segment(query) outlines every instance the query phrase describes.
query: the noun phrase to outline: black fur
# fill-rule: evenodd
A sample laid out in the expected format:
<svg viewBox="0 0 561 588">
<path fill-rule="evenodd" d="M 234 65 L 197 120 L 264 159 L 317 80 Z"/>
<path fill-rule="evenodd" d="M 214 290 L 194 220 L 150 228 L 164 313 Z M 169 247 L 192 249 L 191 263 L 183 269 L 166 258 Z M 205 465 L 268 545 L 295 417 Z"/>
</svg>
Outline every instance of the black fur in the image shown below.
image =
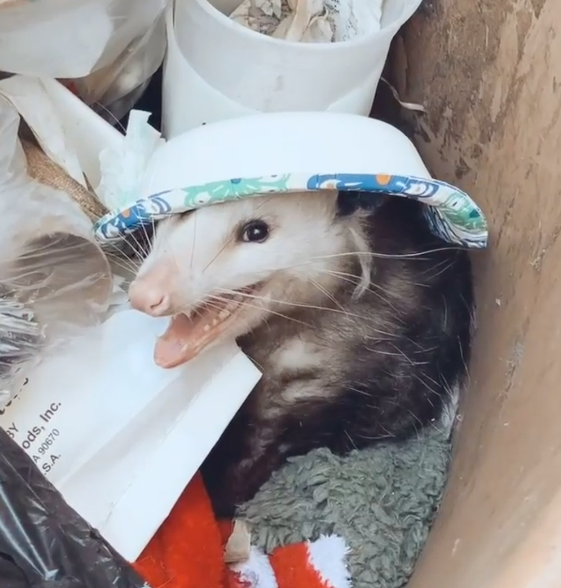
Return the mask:
<svg viewBox="0 0 561 588">
<path fill-rule="evenodd" d="M 223 435 L 204 465 L 203 474 L 218 515 L 232 515 L 236 505 L 248 500 L 289 456 L 303 454 L 314 448 L 327 447 L 339 454 L 370 445 L 380 440 L 403 440 L 439 417 L 453 387 L 461 382 L 466 373 L 469 360 L 473 300 L 471 267 L 467 252 L 441 241 L 430 233 L 421 213 L 421 205 L 408 199 L 390 198 L 383 201 L 369 219 L 369 232 L 372 251 L 390 257 L 372 257 L 372 287 L 358 301 L 352 300 L 353 284 L 342 280 L 340 289 L 333 294 L 350 314 L 297 309 L 290 315 L 314 326 L 311 330 L 295 322 L 273 316 L 266 326 L 239 340 L 242 349 L 264 370 L 263 378 Z M 292 337 L 313 341 L 330 359 L 304 369 L 286 370 L 279 376 L 270 362 L 276 349 Z M 310 391 L 310 396 L 289 400 L 291 387 Z M 347 198 L 342 200 L 344 214 L 353 214 L 357 207 Z M 359 270 L 357 263 L 352 269 L 356 276 Z"/>
</svg>

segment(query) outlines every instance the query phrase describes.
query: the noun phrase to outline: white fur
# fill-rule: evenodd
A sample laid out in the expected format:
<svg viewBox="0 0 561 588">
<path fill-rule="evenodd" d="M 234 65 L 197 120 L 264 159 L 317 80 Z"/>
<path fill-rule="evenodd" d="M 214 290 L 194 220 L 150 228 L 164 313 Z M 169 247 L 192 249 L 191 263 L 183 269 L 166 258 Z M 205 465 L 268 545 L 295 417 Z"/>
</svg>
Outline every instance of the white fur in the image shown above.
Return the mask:
<svg viewBox="0 0 561 588">
<path fill-rule="evenodd" d="M 249 559 L 241 563 L 230 565 L 231 569 L 238 575 L 241 582 L 247 584 L 248 588 L 278 588 L 275 573 L 271 565 L 269 557 L 256 547 L 252 547 Z"/>
<path fill-rule="evenodd" d="M 350 551 L 348 546 L 343 538 L 337 535 L 322 535 L 315 541 L 306 543 L 310 563 L 316 571 L 320 577 L 323 585 L 327 588 L 351 588 L 351 576 L 347 562 L 347 557 Z"/>
<path fill-rule="evenodd" d="M 349 260 L 340 256 L 341 252 L 368 251 L 367 243 L 356 227 L 358 223 L 339 219 L 335 222 L 337 196 L 335 192 L 318 192 L 280 195 L 240 200 L 206 207 L 180 217 L 173 217 L 162 222 L 157 232 L 152 251 L 138 272 L 138 284 L 142 283 L 147 287 L 163 288 L 171 301 L 171 314 L 182 312 L 188 314 L 210 296 L 224 294 L 224 290 L 238 290 L 263 281 L 263 286 L 256 294 L 257 298 L 246 298 L 247 306 L 227 335 L 239 336 L 248 332 L 263 320 L 268 312 L 282 313 L 289 309 L 289 305 L 324 303 L 326 293 L 339 278 L 328 272 Z M 243 223 L 260 218 L 270 225 L 270 237 L 263 243 L 243 242 L 236 239 L 236 232 Z M 362 279 L 368 283 L 370 278 L 368 269 Z"/>
<path fill-rule="evenodd" d="M 316 343 L 302 339 L 288 339 L 276 352 L 272 354 L 273 363 L 278 367 L 279 371 L 283 371 L 287 369 L 305 369 L 311 367 L 316 367 L 317 363 L 323 359 L 324 355 L 324 349 L 320 348 Z"/>
</svg>

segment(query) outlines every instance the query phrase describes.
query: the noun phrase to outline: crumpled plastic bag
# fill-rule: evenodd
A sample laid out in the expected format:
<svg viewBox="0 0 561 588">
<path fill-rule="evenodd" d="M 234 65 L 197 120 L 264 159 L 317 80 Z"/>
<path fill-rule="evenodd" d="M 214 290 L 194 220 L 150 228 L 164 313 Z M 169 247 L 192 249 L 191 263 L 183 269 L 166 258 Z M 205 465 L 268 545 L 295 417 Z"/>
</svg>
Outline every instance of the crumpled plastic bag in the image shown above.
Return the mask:
<svg viewBox="0 0 561 588">
<path fill-rule="evenodd" d="M 4 588 L 151 588 L 80 516 L 68 506 L 58 492 L 39 471 L 28 456 L 4 431 L 0 430 L 0 585 Z"/>
<path fill-rule="evenodd" d="M 16 110 L 4 97 L 0 96 L 0 410 L 21 387 L 27 374 L 34 366 L 47 343 L 52 346 L 66 340 L 85 326 L 99 323 L 107 308 L 112 290 L 112 280 L 109 262 L 93 237 L 91 221 L 76 202 L 65 193 L 31 179 L 27 172 L 27 162 L 19 136 L 20 117 Z"/>
<path fill-rule="evenodd" d="M 19 372 L 34 361 L 44 342 L 44 335 L 40 325 L 34 319 L 33 312 L 18 300 L 13 292 L 8 291 L 0 285 L 0 407 L 8 403 L 14 394 L 13 387 L 18 378 Z"/>
<path fill-rule="evenodd" d="M 88 105 L 94 106 L 110 120 L 122 118 L 136 101 L 163 60 L 166 46 L 164 11 L 169 0 L 42 0 L 37 2 L 29 0 L 0 0 L 0 71 L 33 76 L 65 79 Z"/>
<path fill-rule="evenodd" d="M 31 179 L 26 171 L 26 159 L 19 136 L 20 116 L 10 102 L 0 95 L 0 414 L 46 350 L 50 350 L 72 332 L 100 319 L 111 302 L 111 281 L 107 260 L 93 240 L 91 220 L 67 194 Z M 12 439 L 13 423 L 0 430 L 0 588 L 148 588 L 143 579 L 69 506 L 26 454 Z"/>
</svg>

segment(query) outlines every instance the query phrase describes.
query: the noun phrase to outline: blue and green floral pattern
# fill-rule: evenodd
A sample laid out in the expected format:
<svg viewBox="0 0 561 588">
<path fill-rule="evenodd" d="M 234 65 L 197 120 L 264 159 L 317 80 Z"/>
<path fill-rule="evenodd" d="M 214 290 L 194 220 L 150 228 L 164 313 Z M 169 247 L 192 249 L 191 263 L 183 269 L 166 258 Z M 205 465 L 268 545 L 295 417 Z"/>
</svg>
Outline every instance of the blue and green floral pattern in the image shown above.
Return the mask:
<svg viewBox="0 0 561 588">
<path fill-rule="evenodd" d="M 128 206 L 105 215 L 95 226 L 95 237 L 102 242 L 119 240 L 123 235 L 131 233 L 144 226 L 177 213 L 181 213 L 206 206 L 249 197 L 256 197 L 273 193 L 306 192 L 323 190 L 354 191 L 376 194 L 386 194 L 414 199 L 426 204 L 425 214 L 432 231 L 445 241 L 468 248 L 479 249 L 486 247 L 488 236 L 487 222 L 481 210 L 466 193 L 451 185 L 437 180 L 408 176 L 377 174 L 288 174 L 283 174 L 250 178 L 237 178 L 180 188 L 159 193 L 137 201 Z"/>
</svg>

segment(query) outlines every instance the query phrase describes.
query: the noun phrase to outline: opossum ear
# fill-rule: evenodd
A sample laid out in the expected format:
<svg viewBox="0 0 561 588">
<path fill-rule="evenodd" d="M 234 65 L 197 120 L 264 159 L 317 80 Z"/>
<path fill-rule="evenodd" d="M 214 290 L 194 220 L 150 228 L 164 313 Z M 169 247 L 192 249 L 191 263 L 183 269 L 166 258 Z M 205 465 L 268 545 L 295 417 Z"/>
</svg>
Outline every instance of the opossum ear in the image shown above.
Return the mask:
<svg viewBox="0 0 561 588">
<path fill-rule="evenodd" d="M 337 216 L 348 216 L 360 209 L 370 212 L 372 212 L 376 210 L 386 202 L 389 196 L 385 194 L 379 194 L 355 191 L 347 191 L 343 192 L 339 192 L 337 200 Z"/>
</svg>

